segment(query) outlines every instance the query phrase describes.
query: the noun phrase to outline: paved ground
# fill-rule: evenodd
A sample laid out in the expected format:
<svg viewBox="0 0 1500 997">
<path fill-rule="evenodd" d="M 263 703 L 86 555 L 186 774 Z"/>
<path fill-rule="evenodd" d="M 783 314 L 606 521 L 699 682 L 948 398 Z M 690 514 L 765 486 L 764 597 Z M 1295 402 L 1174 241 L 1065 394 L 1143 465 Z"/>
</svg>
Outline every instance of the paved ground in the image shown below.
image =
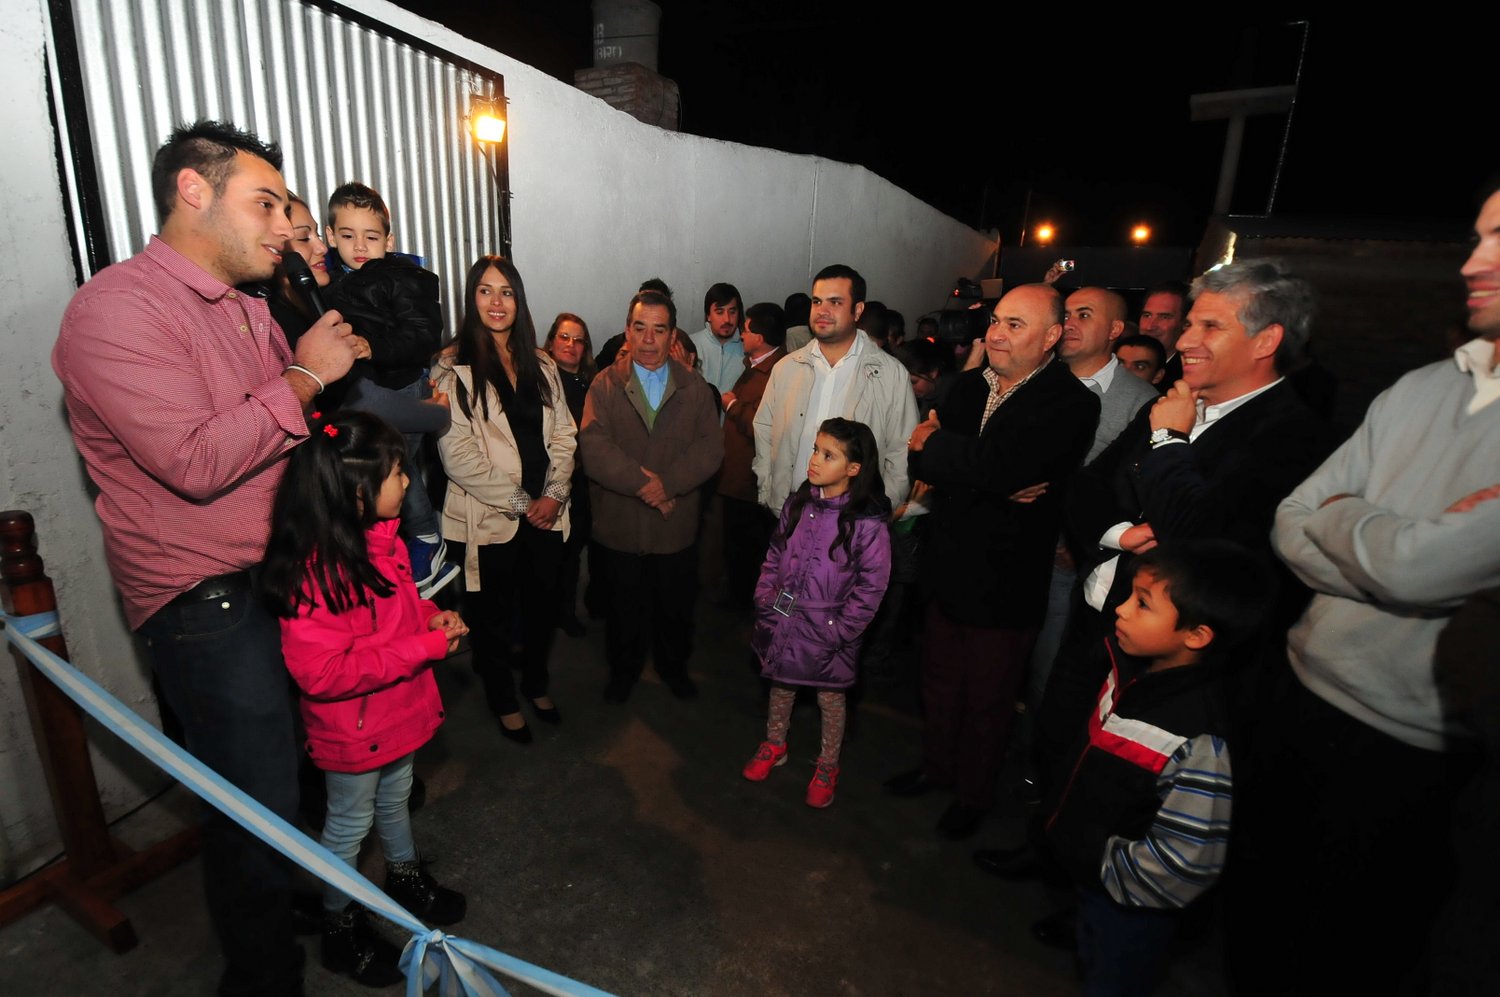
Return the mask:
<svg viewBox="0 0 1500 997">
<path fill-rule="evenodd" d="M 1026 927 L 1059 899 L 1040 884 L 1008 884 L 973 869 L 970 851 L 1020 839 L 1020 807 L 1008 803 L 969 843 L 946 843 L 932 829 L 947 799 L 892 800 L 880 792 L 880 781 L 918 759 L 920 726 L 911 690 L 899 684 L 868 689 L 854 715 L 837 801 L 827 811 L 811 811 L 801 800 L 817 749 L 817 711 L 810 699 L 797 708 L 791 735 L 792 761 L 759 786 L 742 780 L 738 771 L 763 735 L 764 705 L 759 681 L 744 659 L 748 625 L 704 604 L 693 671 L 703 693 L 694 703 L 676 701 L 648 674 L 626 706 L 603 705 L 602 624 L 580 640 L 559 637 L 553 658 L 554 694 L 566 720 L 557 730 L 533 723 L 538 742 L 522 748 L 499 737 L 464 655 L 439 669 L 449 721 L 417 759 L 429 802 L 415 817 L 416 837 L 439 881 L 469 894 L 469 917 L 455 932 L 613 993 L 675 995 L 1047 995 L 1077 993 L 1070 956 L 1037 944 Z M 218 967 L 193 861 L 122 901 L 142 941 L 125 956 L 112 956 L 56 909 L 45 909 L 0 932 L 0 994 L 194 995 L 211 993 Z M 1168 994 L 1219 994 L 1211 943 L 1199 943 L 1175 967 Z M 148 836 L 191 817 L 193 807 L 178 790 L 142 811 L 122 833 Z M 368 993 L 316 965 L 316 938 L 309 939 L 308 995 Z M 378 881 L 379 858 L 367 849 L 365 871 Z"/>
</svg>

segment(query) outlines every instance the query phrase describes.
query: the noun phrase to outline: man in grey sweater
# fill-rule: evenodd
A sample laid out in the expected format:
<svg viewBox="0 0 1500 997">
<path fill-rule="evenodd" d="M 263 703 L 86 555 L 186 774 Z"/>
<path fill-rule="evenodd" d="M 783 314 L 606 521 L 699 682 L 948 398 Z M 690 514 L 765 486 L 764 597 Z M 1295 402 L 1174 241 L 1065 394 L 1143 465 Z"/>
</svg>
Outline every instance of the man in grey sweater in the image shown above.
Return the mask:
<svg viewBox="0 0 1500 997">
<path fill-rule="evenodd" d="M 1291 675 L 1285 693 L 1271 704 L 1257 748 L 1259 793 L 1244 801 L 1251 832 L 1240 877 L 1246 888 L 1278 903 L 1273 926 L 1253 903 L 1244 908 L 1275 935 L 1228 932 L 1242 953 L 1230 965 L 1244 992 L 1391 992 L 1416 980 L 1432 917 L 1453 882 L 1449 840 L 1452 793 L 1472 766 L 1464 732 L 1449 719 L 1433 677 L 1433 646 L 1448 617 L 1467 595 L 1500 583 L 1500 344 L 1500 192 L 1491 192 L 1475 225 L 1476 247 L 1464 268 L 1472 340 L 1447 359 L 1412 372 L 1375 400 L 1357 432 L 1279 506 L 1273 539 L 1280 556 L 1316 595 L 1287 638 Z M 1265 977 L 1268 962 L 1299 967 L 1296 981 Z M 1278 959 L 1265 960 L 1273 943 Z"/>
</svg>

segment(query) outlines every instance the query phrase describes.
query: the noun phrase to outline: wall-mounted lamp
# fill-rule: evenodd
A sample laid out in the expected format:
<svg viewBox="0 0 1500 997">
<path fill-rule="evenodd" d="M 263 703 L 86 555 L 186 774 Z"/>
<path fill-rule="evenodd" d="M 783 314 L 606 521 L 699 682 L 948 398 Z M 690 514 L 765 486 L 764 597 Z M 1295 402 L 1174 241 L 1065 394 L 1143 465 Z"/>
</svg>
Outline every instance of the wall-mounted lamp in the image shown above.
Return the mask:
<svg viewBox="0 0 1500 997">
<path fill-rule="evenodd" d="M 1054 226 L 1045 222 L 1037 226 L 1034 232 L 1034 238 L 1040 244 L 1045 245 L 1052 242 L 1056 234 Z"/>
<path fill-rule="evenodd" d="M 476 101 L 472 106 L 469 120 L 471 134 L 476 141 L 486 145 L 500 143 L 504 138 L 506 127 L 506 120 L 493 103 Z"/>
<path fill-rule="evenodd" d="M 483 94 L 471 94 L 468 121 L 470 132 L 489 166 L 496 192 L 501 254 L 507 256 L 512 256 L 509 211 L 510 193 L 506 184 L 508 153 L 504 140 L 507 126 L 504 96 L 493 97 Z"/>
<path fill-rule="evenodd" d="M 1147 225 L 1143 223 L 1133 226 L 1131 233 L 1131 239 L 1135 244 L 1140 245 L 1147 243 L 1150 239 L 1152 234 L 1151 228 Z"/>
</svg>

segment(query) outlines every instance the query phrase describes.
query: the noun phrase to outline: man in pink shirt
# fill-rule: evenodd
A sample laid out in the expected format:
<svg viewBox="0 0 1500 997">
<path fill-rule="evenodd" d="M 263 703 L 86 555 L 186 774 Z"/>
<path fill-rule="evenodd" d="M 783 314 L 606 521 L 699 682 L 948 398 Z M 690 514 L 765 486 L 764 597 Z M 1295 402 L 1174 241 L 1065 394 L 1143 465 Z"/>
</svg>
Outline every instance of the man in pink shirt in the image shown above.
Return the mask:
<svg viewBox="0 0 1500 997">
<path fill-rule="evenodd" d="M 103 270 L 78 291 L 66 311 L 51 360 L 65 388 L 72 435 L 96 486 L 108 564 L 130 623 L 144 638 L 163 695 L 183 726 L 188 748 L 203 762 L 286 819 L 295 817 L 297 760 L 278 623 L 255 598 L 252 579 L 268 538 L 272 502 L 288 452 L 308 435 L 304 414 L 323 387 L 348 372 L 357 350 L 350 328 L 332 311 L 308 330 L 293 353 L 263 300 L 236 290 L 238 284 L 271 279 L 291 231 L 280 150 L 226 124 L 202 122 L 176 130 L 154 157 L 151 184 L 163 226 L 141 254 Z M 220 994 L 300 994 L 300 955 L 290 929 L 290 869 L 283 859 L 212 809 L 205 820 L 204 865 L 209 911 L 226 958 Z"/>
</svg>

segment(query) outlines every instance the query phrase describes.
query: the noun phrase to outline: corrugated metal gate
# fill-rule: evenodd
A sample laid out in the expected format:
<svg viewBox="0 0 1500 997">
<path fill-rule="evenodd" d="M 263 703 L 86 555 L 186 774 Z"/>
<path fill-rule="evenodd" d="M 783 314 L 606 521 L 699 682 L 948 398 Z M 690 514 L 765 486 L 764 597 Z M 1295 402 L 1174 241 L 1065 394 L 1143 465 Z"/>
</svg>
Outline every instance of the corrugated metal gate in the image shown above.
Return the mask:
<svg viewBox="0 0 1500 997">
<path fill-rule="evenodd" d="M 484 153 L 467 131 L 466 119 L 475 96 L 503 101 L 502 77 L 381 25 L 338 4 L 279 0 L 52 0 L 52 28 L 48 56 L 64 177 L 80 279 L 139 251 L 158 227 L 149 179 L 151 155 L 176 125 L 201 118 L 225 119 L 283 147 L 287 183 L 311 204 L 321 220 L 328 193 L 345 180 L 359 180 L 379 189 L 392 210 L 397 249 L 421 256 L 442 277 L 445 317 L 453 329 L 465 269 L 480 252 L 509 252 L 508 223 Z M 504 146 L 497 152 L 500 181 L 508 188 Z"/>
</svg>

